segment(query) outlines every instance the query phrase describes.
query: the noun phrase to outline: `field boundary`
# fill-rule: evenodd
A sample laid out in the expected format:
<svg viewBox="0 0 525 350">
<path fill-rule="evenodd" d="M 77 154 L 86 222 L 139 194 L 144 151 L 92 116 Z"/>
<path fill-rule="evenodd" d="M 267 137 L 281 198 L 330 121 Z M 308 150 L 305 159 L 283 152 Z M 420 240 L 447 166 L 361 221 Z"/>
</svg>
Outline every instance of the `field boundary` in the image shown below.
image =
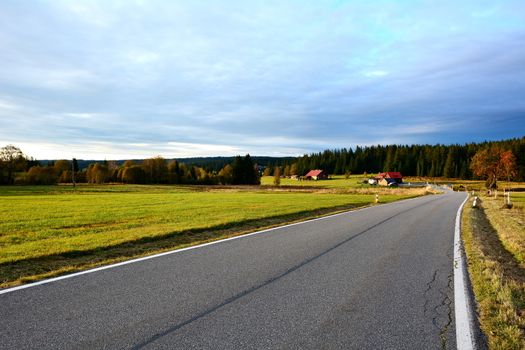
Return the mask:
<svg viewBox="0 0 525 350">
<path fill-rule="evenodd" d="M 472 350 L 477 349 L 474 334 L 474 316 L 472 306 L 470 300 L 470 294 L 468 290 L 468 272 L 466 268 L 465 256 L 461 236 L 461 216 L 465 203 L 470 199 L 468 195 L 458 209 L 455 222 L 454 239 L 454 298 L 455 318 L 456 334 L 457 350 Z"/>
<path fill-rule="evenodd" d="M 187 247 L 171 250 L 142 257 L 132 259 L 120 262 L 102 266 L 51 278 L 4 289 L 0 289 L 0 295 L 24 289 L 46 284 L 65 279 L 75 277 L 121 266 L 135 263 L 185 251 L 204 247 L 250 236 L 269 232 L 288 227 L 295 226 L 339 216 L 353 212 L 361 211 L 376 207 L 379 206 L 378 205 L 369 205 L 363 207 L 355 208 L 322 216 L 316 218 L 308 219 L 252 232 L 231 237 L 221 239 L 210 242 L 194 245 Z M 402 202 L 409 201 L 426 197 L 425 195 L 382 204 L 379 205 L 380 206 L 386 206 Z"/>
</svg>

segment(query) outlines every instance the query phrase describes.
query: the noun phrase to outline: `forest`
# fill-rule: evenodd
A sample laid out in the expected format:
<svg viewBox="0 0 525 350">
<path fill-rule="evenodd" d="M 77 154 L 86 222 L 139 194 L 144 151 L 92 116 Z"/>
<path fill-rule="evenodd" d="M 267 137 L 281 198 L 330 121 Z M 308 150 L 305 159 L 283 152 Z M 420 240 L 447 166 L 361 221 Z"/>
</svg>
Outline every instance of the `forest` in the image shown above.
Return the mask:
<svg viewBox="0 0 525 350">
<path fill-rule="evenodd" d="M 512 179 L 518 181 L 525 181 L 525 137 L 501 141 L 450 145 L 383 145 L 327 150 L 298 157 L 253 157 L 249 155 L 232 157 L 191 158 L 180 160 L 157 157 L 142 160 L 112 161 L 91 161 L 74 160 L 39 161 L 26 156 L 17 146 L 9 145 L 0 149 L 0 184 L 51 184 L 69 182 L 105 183 L 162 184 L 260 184 L 260 176 L 274 175 L 277 171 L 281 176 L 302 176 L 312 169 L 322 169 L 331 174 L 337 175 L 348 174 L 372 174 L 384 171 L 401 171 L 405 176 L 440 177 L 466 179 L 478 179 L 483 177 L 472 162 L 477 152 L 497 149 L 508 152 L 512 157 L 513 164 Z"/>
<path fill-rule="evenodd" d="M 295 167 L 297 174 L 302 175 L 311 169 L 322 169 L 331 174 L 341 174 L 350 173 L 357 174 L 366 173 L 371 174 L 386 171 L 400 171 L 404 176 L 438 177 L 469 179 L 477 178 L 471 168 L 471 160 L 478 151 L 496 146 L 506 151 L 511 151 L 515 157 L 517 170 L 514 180 L 525 181 L 525 137 L 501 141 L 477 143 L 472 143 L 461 145 L 395 145 L 358 147 L 346 149 L 326 150 L 322 152 L 305 155 L 298 158 L 294 163 L 288 163 L 290 171 Z"/>
</svg>

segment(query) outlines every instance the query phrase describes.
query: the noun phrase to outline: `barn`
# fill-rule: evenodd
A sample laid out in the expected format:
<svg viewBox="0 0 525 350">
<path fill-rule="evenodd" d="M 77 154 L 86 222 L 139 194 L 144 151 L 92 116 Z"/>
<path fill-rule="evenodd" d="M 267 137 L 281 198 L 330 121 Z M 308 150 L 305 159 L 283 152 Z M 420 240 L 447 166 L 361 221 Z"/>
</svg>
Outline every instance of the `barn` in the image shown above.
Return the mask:
<svg viewBox="0 0 525 350">
<path fill-rule="evenodd" d="M 325 170 L 315 169 L 317 170 L 312 170 L 308 172 L 305 176 L 305 179 L 308 180 L 318 180 L 327 179 L 328 177 L 328 175 L 323 171 Z"/>
</svg>

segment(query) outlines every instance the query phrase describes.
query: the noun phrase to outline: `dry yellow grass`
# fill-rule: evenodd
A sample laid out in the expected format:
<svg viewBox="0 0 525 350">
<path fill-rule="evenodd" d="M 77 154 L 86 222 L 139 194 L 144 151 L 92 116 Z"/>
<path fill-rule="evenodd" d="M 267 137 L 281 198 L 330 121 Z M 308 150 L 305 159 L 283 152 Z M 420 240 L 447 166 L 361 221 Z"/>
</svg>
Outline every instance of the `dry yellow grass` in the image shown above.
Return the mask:
<svg viewBox="0 0 525 350">
<path fill-rule="evenodd" d="M 483 196 L 483 203 L 484 211 L 490 222 L 497 232 L 503 245 L 510 253 L 514 255 L 515 259 L 525 268 L 525 212 L 521 206 L 516 205 L 511 209 L 502 209 L 504 202 L 503 195 L 498 198 Z"/>
<path fill-rule="evenodd" d="M 487 339 L 489 349 L 525 349 L 525 272 L 522 266 L 501 242 L 500 237 L 513 236 L 507 230 L 514 225 L 500 225 L 497 233 L 492 224 L 494 219 L 501 223 L 510 217 L 510 211 L 490 209 L 493 205 L 488 199 L 481 204 L 489 209 L 491 220 L 486 216 L 483 208 L 473 209 L 468 201 L 463 213 L 462 235 L 468 259 L 469 273 L 478 305 L 478 310 L 480 325 Z"/>
</svg>

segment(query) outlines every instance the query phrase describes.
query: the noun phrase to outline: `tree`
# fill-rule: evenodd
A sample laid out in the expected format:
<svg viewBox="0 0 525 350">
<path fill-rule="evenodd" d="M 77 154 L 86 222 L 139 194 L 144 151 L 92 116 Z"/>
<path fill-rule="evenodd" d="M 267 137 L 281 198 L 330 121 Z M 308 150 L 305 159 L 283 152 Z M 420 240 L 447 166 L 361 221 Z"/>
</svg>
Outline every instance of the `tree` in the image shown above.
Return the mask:
<svg viewBox="0 0 525 350">
<path fill-rule="evenodd" d="M 72 161 L 72 165 L 71 180 L 73 184 L 74 188 L 76 186 L 77 178 L 76 174 L 78 173 L 80 169 L 79 168 L 78 162 L 76 158 L 73 158 Z"/>
<path fill-rule="evenodd" d="M 448 153 L 445 163 L 443 171 L 443 176 L 447 178 L 453 178 L 455 174 L 454 158 L 453 149 L 451 148 Z"/>
<path fill-rule="evenodd" d="M 59 175 L 66 171 L 70 170 L 71 166 L 70 167 L 70 162 L 67 160 L 61 159 L 63 160 L 57 160 L 53 166 L 55 170 L 57 175 Z"/>
<path fill-rule="evenodd" d="M 145 173 L 142 166 L 138 165 L 130 165 L 132 166 L 125 167 L 122 172 L 121 175 L 121 181 L 128 184 L 144 184 L 145 182 Z"/>
<path fill-rule="evenodd" d="M 274 172 L 274 177 L 273 182 L 275 186 L 279 186 L 280 184 L 281 171 L 279 166 L 276 166 Z"/>
<path fill-rule="evenodd" d="M 76 158 L 74 158 L 72 159 L 73 163 L 73 170 L 75 173 L 79 171 L 80 170 L 78 162 Z"/>
<path fill-rule="evenodd" d="M 28 157 L 30 158 L 26 158 L 26 163 L 25 170 L 28 171 L 31 167 L 35 166 L 39 166 L 41 165 L 39 161 L 32 157 Z"/>
<path fill-rule="evenodd" d="M 298 168 L 297 163 L 293 163 L 290 168 L 290 175 L 295 176 L 293 175 L 298 175 Z"/>
<path fill-rule="evenodd" d="M 259 185 L 260 183 L 260 176 L 256 165 L 252 160 L 250 155 L 246 154 L 244 161 L 246 184 L 255 185 Z"/>
<path fill-rule="evenodd" d="M 67 160 L 57 160 L 53 166 L 55 173 L 58 178 L 58 182 L 63 183 L 67 182 L 71 180 L 71 173 L 70 168 L 71 170 L 70 162 Z"/>
<path fill-rule="evenodd" d="M 269 165 L 265 167 L 263 174 L 263 176 L 271 176 L 273 168 Z"/>
<path fill-rule="evenodd" d="M 57 183 L 57 177 L 55 169 L 53 167 L 49 167 L 33 166 L 28 170 L 27 177 L 27 183 L 35 185 L 49 185 Z"/>
<path fill-rule="evenodd" d="M 395 151 L 393 147 L 389 147 L 387 153 L 386 159 L 384 163 L 383 171 L 386 172 L 393 171 L 392 166 L 393 168 L 394 157 L 394 153 Z"/>
<path fill-rule="evenodd" d="M 3 183 L 12 184 L 14 179 L 14 173 L 17 171 L 21 171 L 25 169 L 26 162 L 26 158 L 20 149 L 13 145 L 8 145 L 0 149 L 0 183 L 3 182 Z M 6 174 L 5 180 L 1 179 L 4 177 L 4 171 Z"/>
<path fill-rule="evenodd" d="M 98 164 L 100 163 L 96 163 L 94 164 L 90 164 L 87 170 L 86 177 L 87 175 L 87 181 L 90 183 L 102 184 L 106 182 L 107 179 L 109 174 L 109 170 L 107 166 L 108 165 Z"/>
<path fill-rule="evenodd" d="M 184 163 L 179 163 L 179 178 L 181 183 L 183 183 L 187 181 L 190 175 L 189 172 L 187 165 Z"/>
<path fill-rule="evenodd" d="M 284 175 L 285 177 L 289 177 L 290 175 L 290 167 L 287 163 L 286 166 L 284 168 Z"/>
<path fill-rule="evenodd" d="M 504 178 L 508 181 L 509 181 L 517 175 L 517 171 L 516 158 L 512 151 L 509 150 L 502 153 L 500 158 L 502 165 L 502 174 Z"/>
<path fill-rule="evenodd" d="M 227 164 L 220 170 L 218 174 L 220 183 L 223 184 L 230 184 L 232 183 L 233 173 L 233 168 L 231 165 Z"/>
<path fill-rule="evenodd" d="M 175 184 L 180 182 L 180 170 L 179 163 L 175 160 L 171 161 L 170 161 L 167 167 L 168 173 L 168 183 Z"/>
<path fill-rule="evenodd" d="M 240 156 L 236 156 L 232 164 L 232 184 L 236 185 L 243 184 L 247 184 L 256 185 L 260 184 L 260 180 L 258 171 L 249 154 L 247 154 L 244 158 Z"/>
<path fill-rule="evenodd" d="M 167 179 L 168 170 L 165 159 L 159 156 L 152 158 L 144 160 L 143 165 L 144 170 L 147 177 L 148 182 L 156 183 L 157 184 L 161 183 L 165 183 Z"/>
<path fill-rule="evenodd" d="M 491 146 L 477 152 L 471 160 L 470 168 L 476 176 L 483 178 L 487 180 L 487 188 L 492 189 L 497 188 L 497 180 L 510 180 L 516 173 L 516 162 L 515 157 L 511 150 L 505 151 L 499 146 Z"/>
</svg>

